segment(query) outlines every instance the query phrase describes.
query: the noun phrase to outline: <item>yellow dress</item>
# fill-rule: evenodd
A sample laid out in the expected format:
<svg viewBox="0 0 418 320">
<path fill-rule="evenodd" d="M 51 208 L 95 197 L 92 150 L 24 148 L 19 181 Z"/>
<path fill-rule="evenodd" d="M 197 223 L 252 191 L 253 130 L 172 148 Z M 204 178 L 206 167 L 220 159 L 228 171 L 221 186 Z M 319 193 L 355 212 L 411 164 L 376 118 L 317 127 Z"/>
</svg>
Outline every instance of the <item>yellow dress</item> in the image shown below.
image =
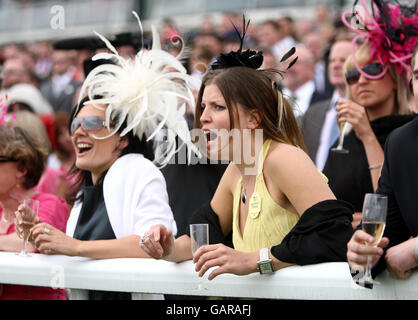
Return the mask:
<svg viewBox="0 0 418 320">
<path fill-rule="evenodd" d="M 242 177 L 238 182 L 234 193 L 233 214 L 233 244 L 235 249 L 239 251 L 248 252 L 257 251 L 265 247 L 269 248 L 276 245 L 280 244 L 283 239 L 294 226 L 300 218 L 298 214 L 289 211 L 283 208 L 274 201 L 268 191 L 264 180 L 263 171 L 263 164 L 272 140 L 269 139 L 264 142 L 262 153 L 260 153 L 259 165 L 255 185 L 254 192 L 250 199 L 246 198 L 249 203 L 249 210 L 244 231 L 242 235 L 239 225 L 239 219 L 241 198 L 242 182 Z M 255 193 L 259 195 L 253 199 Z"/>
</svg>

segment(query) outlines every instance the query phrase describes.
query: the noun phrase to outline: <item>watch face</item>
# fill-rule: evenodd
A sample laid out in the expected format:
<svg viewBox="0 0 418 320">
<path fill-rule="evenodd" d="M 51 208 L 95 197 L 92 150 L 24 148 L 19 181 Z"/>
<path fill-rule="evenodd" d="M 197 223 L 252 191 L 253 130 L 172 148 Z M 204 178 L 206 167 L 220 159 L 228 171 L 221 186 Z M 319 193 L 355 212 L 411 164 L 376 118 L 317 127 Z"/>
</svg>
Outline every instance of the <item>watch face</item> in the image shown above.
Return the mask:
<svg viewBox="0 0 418 320">
<path fill-rule="evenodd" d="M 258 263 L 258 267 L 260 274 L 274 273 L 272 261 L 266 261 L 264 262 L 260 262 Z"/>
</svg>

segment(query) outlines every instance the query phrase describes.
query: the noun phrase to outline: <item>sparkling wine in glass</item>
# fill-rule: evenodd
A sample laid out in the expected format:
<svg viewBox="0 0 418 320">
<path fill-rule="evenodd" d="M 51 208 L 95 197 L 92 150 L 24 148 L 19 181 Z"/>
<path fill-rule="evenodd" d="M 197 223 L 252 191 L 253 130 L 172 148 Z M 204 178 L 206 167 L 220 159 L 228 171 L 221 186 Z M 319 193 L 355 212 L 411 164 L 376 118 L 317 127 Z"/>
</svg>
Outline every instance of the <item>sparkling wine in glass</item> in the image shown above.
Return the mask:
<svg viewBox="0 0 418 320">
<path fill-rule="evenodd" d="M 349 152 L 350 151 L 344 148 L 343 147 L 344 138 L 347 133 L 351 128 L 351 124 L 347 122 L 344 122 L 341 126 L 340 134 L 339 137 L 339 141 L 337 147 L 333 148 L 331 148 L 331 151 L 342 154 L 348 154 Z"/>
<path fill-rule="evenodd" d="M 22 220 L 19 227 L 22 231 L 22 235 L 23 241 L 22 249 L 18 255 L 24 257 L 31 257 L 26 251 L 26 245 L 31 233 L 30 230 L 34 226 L 36 218 L 38 214 L 39 206 L 39 201 L 32 199 L 24 199 L 23 204 L 24 208 L 22 214 L 21 213 Z"/>
<path fill-rule="evenodd" d="M 191 248 L 193 256 L 198 249 L 199 248 L 204 245 L 208 245 L 209 243 L 209 229 L 208 224 L 191 224 L 190 226 Z M 203 284 L 201 279 L 196 290 L 200 291 L 204 289 Z"/>
<path fill-rule="evenodd" d="M 383 195 L 378 194 L 366 193 L 363 205 L 362 220 L 362 230 L 374 237 L 375 240 L 372 244 L 366 243 L 371 246 L 376 247 L 382 238 L 385 227 L 387 211 L 387 197 Z M 371 275 L 371 256 L 368 256 L 365 273 L 363 278 L 359 279 L 359 284 L 371 289 L 373 288 L 373 279 Z"/>
</svg>

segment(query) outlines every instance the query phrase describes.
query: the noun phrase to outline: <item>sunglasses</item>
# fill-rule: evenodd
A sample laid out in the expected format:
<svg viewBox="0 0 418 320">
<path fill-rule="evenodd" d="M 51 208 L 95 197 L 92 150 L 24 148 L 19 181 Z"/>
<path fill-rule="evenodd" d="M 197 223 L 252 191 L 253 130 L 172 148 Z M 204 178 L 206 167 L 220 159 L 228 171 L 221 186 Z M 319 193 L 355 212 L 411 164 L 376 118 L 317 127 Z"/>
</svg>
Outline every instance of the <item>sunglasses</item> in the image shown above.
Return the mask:
<svg viewBox="0 0 418 320">
<path fill-rule="evenodd" d="M 70 129 L 71 135 L 73 135 L 80 125 L 84 130 L 88 131 L 93 130 L 97 130 L 101 129 L 105 127 L 105 119 L 99 116 L 88 116 L 90 117 L 80 118 L 74 118 L 72 122 L 71 123 Z"/>
<path fill-rule="evenodd" d="M 365 66 L 361 69 L 365 74 L 371 76 L 371 78 L 370 78 L 366 76 L 366 78 L 376 80 L 381 79 L 383 78 L 385 74 L 383 65 L 379 63 L 370 63 Z M 357 68 L 355 67 L 351 67 L 347 72 L 345 76 L 346 80 L 349 85 L 352 85 L 358 82 L 361 74 Z M 378 76 L 381 75 L 380 77 L 375 77 Z"/>
</svg>

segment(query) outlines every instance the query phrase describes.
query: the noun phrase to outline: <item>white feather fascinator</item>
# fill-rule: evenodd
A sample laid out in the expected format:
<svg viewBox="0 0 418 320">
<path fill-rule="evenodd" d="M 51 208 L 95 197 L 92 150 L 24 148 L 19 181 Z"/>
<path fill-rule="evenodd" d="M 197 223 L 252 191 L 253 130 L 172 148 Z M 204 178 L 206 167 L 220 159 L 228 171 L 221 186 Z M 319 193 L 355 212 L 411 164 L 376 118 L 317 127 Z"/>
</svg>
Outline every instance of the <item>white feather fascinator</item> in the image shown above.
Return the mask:
<svg viewBox="0 0 418 320">
<path fill-rule="evenodd" d="M 200 157 L 200 153 L 191 140 L 191 136 L 184 116 L 187 104 L 194 106 L 195 102 L 193 94 L 188 84 L 197 81 L 189 75 L 179 60 L 179 56 L 175 57 L 161 49 L 160 39 L 157 30 L 152 26 L 153 43 L 151 50 L 141 49 L 133 60 L 121 57 L 111 43 L 103 36 L 95 32 L 105 43 L 111 53 L 99 53 L 94 56 L 92 60 L 109 59 L 117 63 L 100 65 L 92 70 L 86 78 L 80 90 L 79 103 L 87 95 L 90 100 L 83 104 L 91 104 L 98 108 L 102 109 L 99 104 L 107 104 L 105 120 L 105 125 L 109 128 L 112 120 L 114 131 L 106 137 L 94 137 L 98 139 L 104 139 L 116 133 L 126 120 L 127 126 L 121 133 L 121 137 L 131 131 L 140 138 L 144 136 L 149 140 L 153 139 L 154 145 L 155 163 L 160 166 L 165 166 L 184 143 L 188 146 L 188 160 L 193 151 Z M 133 12 L 138 21 L 142 33 L 142 27 L 138 15 Z M 179 137 L 177 146 L 177 136 Z"/>
</svg>

